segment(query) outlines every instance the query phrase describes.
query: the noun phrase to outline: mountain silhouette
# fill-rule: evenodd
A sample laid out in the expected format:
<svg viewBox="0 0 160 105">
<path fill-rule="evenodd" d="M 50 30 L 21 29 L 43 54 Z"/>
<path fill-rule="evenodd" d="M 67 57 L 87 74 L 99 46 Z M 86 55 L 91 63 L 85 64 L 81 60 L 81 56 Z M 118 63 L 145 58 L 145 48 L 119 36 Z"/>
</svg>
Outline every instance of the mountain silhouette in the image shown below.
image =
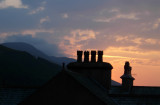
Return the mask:
<svg viewBox="0 0 160 105">
<path fill-rule="evenodd" d="M 7 47 L 13 49 L 21 51 L 25 51 L 36 57 L 46 58 L 48 56 L 33 46 L 27 43 L 21 42 L 10 42 L 8 43 L 3 43 L 2 45 Z"/>
<path fill-rule="evenodd" d="M 47 55 L 43 52 L 31 45 L 27 43 L 21 42 L 10 42 L 8 43 L 3 43 L 2 45 L 7 47 L 10 48 L 21 51 L 23 51 L 27 52 L 36 57 L 40 57 L 52 62 L 57 64 L 62 65 L 63 61 L 64 62 L 67 64 L 71 62 L 77 61 L 74 59 L 65 57 L 61 57 L 49 56 Z"/>
<path fill-rule="evenodd" d="M 50 62 L 42 58 L 37 57 L 37 58 L 33 56 L 28 53 L 27 52 L 14 50 L 1 45 L 0 46 L 0 82 L 1 80 L 0 84 L 4 86 L 41 86 L 55 75 L 61 70 L 61 66 L 58 65 Z"/>
</svg>

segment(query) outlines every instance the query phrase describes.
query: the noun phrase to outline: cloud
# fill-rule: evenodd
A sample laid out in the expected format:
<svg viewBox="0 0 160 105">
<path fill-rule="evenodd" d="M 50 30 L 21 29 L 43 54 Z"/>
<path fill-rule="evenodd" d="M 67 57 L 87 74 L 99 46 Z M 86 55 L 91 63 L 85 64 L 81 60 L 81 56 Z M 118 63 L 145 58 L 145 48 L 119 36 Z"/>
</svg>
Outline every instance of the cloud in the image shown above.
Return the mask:
<svg viewBox="0 0 160 105">
<path fill-rule="evenodd" d="M 29 12 L 30 15 L 38 13 L 45 10 L 45 7 L 41 6 Z"/>
<path fill-rule="evenodd" d="M 69 37 L 68 35 L 63 37 L 65 38 L 59 43 L 59 47 L 63 50 L 66 55 L 74 57 L 73 56 L 73 54 L 71 53 L 73 53 L 78 49 L 82 49 L 83 45 L 84 47 L 86 43 L 87 44 L 88 41 L 92 39 L 95 39 L 97 34 L 99 33 L 97 32 L 92 31 L 94 30 L 84 30 L 76 29 L 78 30 L 73 30 L 71 31 Z"/>
<path fill-rule="evenodd" d="M 131 13 L 129 14 L 119 14 L 114 18 L 117 19 L 125 19 L 138 20 L 140 18 L 138 18 L 136 13 Z"/>
<path fill-rule="evenodd" d="M 25 9 L 29 7 L 27 5 L 23 5 L 21 0 L 3 0 L 1 1 L 0 2 L 0 9 L 3 9 L 11 7 L 16 8 L 25 8 Z"/>
<path fill-rule="evenodd" d="M 40 3 L 38 7 L 37 8 L 33 7 L 31 7 L 35 9 L 31 9 L 29 13 L 27 13 L 31 15 L 39 13 L 45 10 L 45 7 L 47 3 L 46 1 L 40 1 Z"/>
<path fill-rule="evenodd" d="M 45 17 L 40 19 L 40 22 L 41 24 L 45 22 L 49 22 L 50 20 L 49 16 L 47 16 Z"/>
<path fill-rule="evenodd" d="M 0 42 L 2 43 L 5 39 L 6 38 L 10 36 L 12 36 L 18 34 L 17 32 L 3 32 L 5 33 L 0 33 Z"/>
<path fill-rule="evenodd" d="M 116 8 L 114 8 L 109 11 L 110 12 L 120 12 L 120 10 Z"/>
<path fill-rule="evenodd" d="M 137 37 L 133 35 L 123 36 L 117 35 L 119 36 L 115 36 L 116 43 L 117 42 L 132 42 L 138 45 L 144 44 L 148 44 L 147 43 L 152 45 L 159 44 L 160 40 L 159 39 L 149 38 Z"/>
<path fill-rule="evenodd" d="M 54 33 L 53 29 L 33 29 L 31 30 L 24 30 L 17 32 L 6 32 L 0 33 L 0 37 L 1 41 L 0 39 L 1 42 L 8 37 L 13 36 L 19 35 L 26 36 L 24 35 L 29 35 L 33 37 L 36 37 L 37 34 L 42 33 L 48 33 L 53 34 Z"/>
<path fill-rule="evenodd" d="M 122 62 L 123 60 L 123 62 L 127 61 L 131 61 L 133 63 L 137 65 L 141 64 L 146 65 L 156 65 L 158 66 L 160 62 L 159 57 L 160 59 L 160 54 L 159 56 L 160 51 L 144 51 L 141 49 L 135 46 L 130 46 L 126 47 L 109 47 L 103 51 L 105 52 L 104 56 L 111 59 L 112 57 L 112 62 L 116 61 L 114 62 L 121 64 Z M 153 61 L 157 61 L 158 62 L 153 62 Z"/>
<path fill-rule="evenodd" d="M 1 18 L 0 23 L 1 21 L 0 27 L 1 31 L 0 38 L 19 34 L 23 36 L 28 34 L 32 36 L 37 38 L 37 36 L 41 34 L 41 38 L 46 40 L 50 42 L 54 42 L 64 47 L 63 49 L 69 49 L 69 48 L 73 49 L 104 49 L 110 46 L 119 47 L 133 46 L 137 46 L 144 50 L 149 49 L 149 46 L 153 46 L 155 51 L 157 47 L 159 42 L 158 41 L 160 37 L 157 33 L 160 33 L 158 29 L 159 25 L 158 20 L 160 15 L 158 11 L 160 10 L 158 3 L 152 2 L 148 0 L 144 2 L 144 0 L 140 1 L 137 0 L 129 2 L 114 0 L 99 1 L 93 0 L 92 3 L 88 0 L 74 1 L 75 0 L 68 1 L 64 1 L 60 2 L 57 0 L 48 0 L 32 1 L 32 2 L 25 0 L 22 5 L 27 5 L 29 9 L 6 9 L 0 10 Z M 153 27 L 156 28 L 153 33 Z M 152 30 L 146 30 L 150 28 Z M 152 41 L 156 39 L 156 42 Z M 68 44 L 68 48 L 64 48 L 67 46 Z"/>
<path fill-rule="evenodd" d="M 152 45 L 159 44 L 160 41 L 156 39 L 148 38 L 149 39 L 145 39 L 145 42 Z"/>
<path fill-rule="evenodd" d="M 142 30 L 145 32 L 147 31 L 148 32 L 154 30 L 154 31 L 158 29 L 160 24 L 160 18 L 155 18 L 157 19 L 151 20 L 148 22 L 142 24 L 143 26 Z"/>
<path fill-rule="evenodd" d="M 157 29 L 159 27 L 160 23 L 160 18 L 158 18 L 155 23 L 154 23 L 152 28 L 155 29 Z"/>
<path fill-rule="evenodd" d="M 70 38 L 72 37 L 66 37 L 64 38 L 70 40 L 70 42 L 72 42 L 73 45 L 75 42 L 79 42 L 85 40 L 91 39 L 95 39 L 97 33 L 98 35 L 98 32 L 96 32 L 92 31 L 94 30 L 78 30 L 80 29 L 71 31 L 71 35 L 74 37 Z"/>
<path fill-rule="evenodd" d="M 36 34 L 41 33 L 48 33 L 53 34 L 54 33 L 53 29 L 34 29 L 32 30 L 25 30 L 20 33 L 23 35 L 29 34 L 32 35 L 34 37 Z"/>
<path fill-rule="evenodd" d="M 69 17 L 67 13 L 63 13 L 65 14 L 62 14 L 62 18 L 66 19 L 67 18 Z"/>
<path fill-rule="evenodd" d="M 118 35 L 114 37 L 116 42 L 120 44 L 118 45 L 122 46 L 122 44 L 124 44 L 130 46 L 138 46 L 136 47 L 140 49 L 139 50 L 147 51 L 151 52 L 149 51 L 160 51 L 160 47 L 159 49 L 160 43 L 160 39 L 151 38 L 139 37 L 134 36 L 136 35 L 132 35 L 122 36 Z"/>
<path fill-rule="evenodd" d="M 24 30 L 17 32 L 6 32 L 0 33 L 0 41 L 1 43 L 5 41 L 6 41 L 6 38 L 7 40 L 10 36 L 12 38 L 13 37 L 14 39 L 14 35 L 16 39 L 17 37 L 16 38 L 17 34 L 19 36 L 25 37 L 26 36 L 31 36 L 33 38 L 42 38 L 46 40 L 48 39 L 44 37 L 44 36 L 48 34 L 51 35 L 54 33 L 53 29 L 34 29 L 30 30 Z M 26 41 L 28 41 L 27 39 Z"/>
<path fill-rule="evenodd" d="M 119 9 L 113 9 L 108 11 L 110 12 L 108 13 L 115 13 L 115 15 L 109 18 L 104 17 L 102 18 L 94 19 L 95 22 L 111 22 L 119 19 L 123 19 L 134 20 L 139 20 L 138 16 L 137 18 L 138 13 L 126 13 L 128 14 L 121 13 Z M 103 15 L 104 13 L 104 11 L 101 11 L 103 12 L 99 13 Z"/>
</svg>

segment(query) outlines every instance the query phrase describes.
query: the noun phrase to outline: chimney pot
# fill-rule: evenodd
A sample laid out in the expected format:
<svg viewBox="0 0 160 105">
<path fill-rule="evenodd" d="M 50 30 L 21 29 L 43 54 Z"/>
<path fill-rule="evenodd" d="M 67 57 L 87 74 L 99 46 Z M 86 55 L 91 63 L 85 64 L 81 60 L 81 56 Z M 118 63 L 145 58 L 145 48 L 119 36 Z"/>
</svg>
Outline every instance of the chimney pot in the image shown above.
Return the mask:
<svg viewBox="0 0 160 105">
<path fill-rule="evenodd" d="M 98 51 L 98 62 L 103 62 L 103 51 Z"/>
<path fill-rule="evenodd" d="M 84 62 L 89 62 L 89 51 L 85 51 L 84 54 Z"/>
<path fill-rule="evenodd" d="M 83 51 L 77 51 L 77 62 L 82 62 L 82 57 Z"/>
<path fill-rule="evenodd" d="M 96 51 L 91 51 L 91 62 L 96 62 Z"/>
</svg>

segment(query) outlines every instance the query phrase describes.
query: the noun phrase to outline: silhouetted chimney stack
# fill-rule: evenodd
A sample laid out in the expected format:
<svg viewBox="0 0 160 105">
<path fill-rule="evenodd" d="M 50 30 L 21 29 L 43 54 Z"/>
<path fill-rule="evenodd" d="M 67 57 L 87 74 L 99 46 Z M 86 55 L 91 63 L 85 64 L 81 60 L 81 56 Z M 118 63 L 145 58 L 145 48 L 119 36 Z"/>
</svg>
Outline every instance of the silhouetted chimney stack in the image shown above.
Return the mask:
<svg viewBox="0 0 160 105">
<path fill-rule="evenodd" d="M 123 88 L 127 91 L 129 91 L 133 85 L 133 80 L 135 80 L 134 76 L 133 78 L 131 74 L 132 67 L 131 67 L 129 62 L 127 62 L 129 61 L 125 62 L 124 69 L 124 74 L 120 77 L 122 80 L 122 84 Z"/>
<path fill-rule="evenodd" d="M 103 51 L 98 51 L 98 61 L 96 62 L 103 62 Z"/>
<path fill-rule="evenodd" d="M 82 62 L 82 57 L 83 51 L 77 51 L 77 62 Z"/>
<path fill-rule="evenodd" d="M 91 51 L 91 62 L 96 62 L 96 51 Z"/>
<path fill-rule="evenodd" d="M 85 51 L 84 54 L 84 62 L 89 62 L 89 51 Z"/>
<path fill-rule="evenodd" d="M 111 64 L 106 62 L 103 62 L 103 51 L 93 51 L 93 49 L 90 53 L 89 51 L 84 51 L 84 54 L 83 51 L 77 51 L 77 62 L 72 62 L 67 65 L 68 70 L 72 70 L 71 71 L 79 73 L 87 77 L 94 79 L 107 89 L 110 89 L 111 87 L 111 71 L 113 68 Z M 96 60 L 96 54 L 98 54 L 98 60 Z M 82 56 L 84 56 L 84 61 L 82 61 Z M 88 55 L 91 53 L 91 56 Z M 91 57 L 91 61 L 90 59 L 89 57 Z"/>
</svg>

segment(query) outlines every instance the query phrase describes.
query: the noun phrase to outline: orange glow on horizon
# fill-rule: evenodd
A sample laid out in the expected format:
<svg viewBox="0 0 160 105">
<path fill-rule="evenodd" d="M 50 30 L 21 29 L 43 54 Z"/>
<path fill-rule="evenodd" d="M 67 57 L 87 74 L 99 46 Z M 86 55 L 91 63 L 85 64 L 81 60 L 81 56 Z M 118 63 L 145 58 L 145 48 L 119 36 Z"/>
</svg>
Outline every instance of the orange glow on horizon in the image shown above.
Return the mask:
<svg viewBox="0 0 160 105">
<path fill-rule="evenodd" d="M 130 61 L 130 64 L 132 68 L 132 75 L 135 79 L 134 82 L 134 86 L 160 86 L 159 73 L 160 75 L 160 66 L 147 65 L 143 65 L 137 64 L 136 63 L 129 60 L 130 58 L 118 56 L 112 56 L 104 55 L 104 62 L 108 62 L 113 66 L 112 75 L 112 80 L 114 80 L 120 83 L 122 82 L 121 78 L 119 77 L 123 75 L 124 71 L 124 67 L 125 61 Z"/>
<path fill-rule="evenodd" d="M 120 76 L 122 76 L 124 72 L 124 65 L 126 61 L 129 61 L 132 68 L 132 76 L 135 78 L 134 83 L 135 86 L 160 86 L 160 81 L 159 77 L 160 71 L 160 67 L 158 64 L 160 63 L 160 59 L 159 61 L 158 59 L 156 63 L 155 60 L 152 59 L 157 59 L 159 56 L 159 52 L 153 52 L 155 51 L 149 52 L 145 52 L 135 51 L 135 54 L 134 51 L 135 49 L 130 48 L 132 47 L 124 47 L 118 48 L 111 47 L 105 50 L 104 49 L 103 61 L 106 62 L 110 63 L 113 67 L 112 74 L 112 80 L 114 80 L 120 83 L 121 83 L 122 80 L 121 80 Z M 76 54 L 75 52 L 73 55 L 72 53 L 72 58 L 76 59 Z M 91 51 L 91 49 L 88 49 L 88 51 Z M 128 48 L 130 49 L 128 50 L 127 48 Z M 96 56 L 98 57 L 97 54 Z M 75 56 L 73 56 L 74 54 Z"/>
</svg>

